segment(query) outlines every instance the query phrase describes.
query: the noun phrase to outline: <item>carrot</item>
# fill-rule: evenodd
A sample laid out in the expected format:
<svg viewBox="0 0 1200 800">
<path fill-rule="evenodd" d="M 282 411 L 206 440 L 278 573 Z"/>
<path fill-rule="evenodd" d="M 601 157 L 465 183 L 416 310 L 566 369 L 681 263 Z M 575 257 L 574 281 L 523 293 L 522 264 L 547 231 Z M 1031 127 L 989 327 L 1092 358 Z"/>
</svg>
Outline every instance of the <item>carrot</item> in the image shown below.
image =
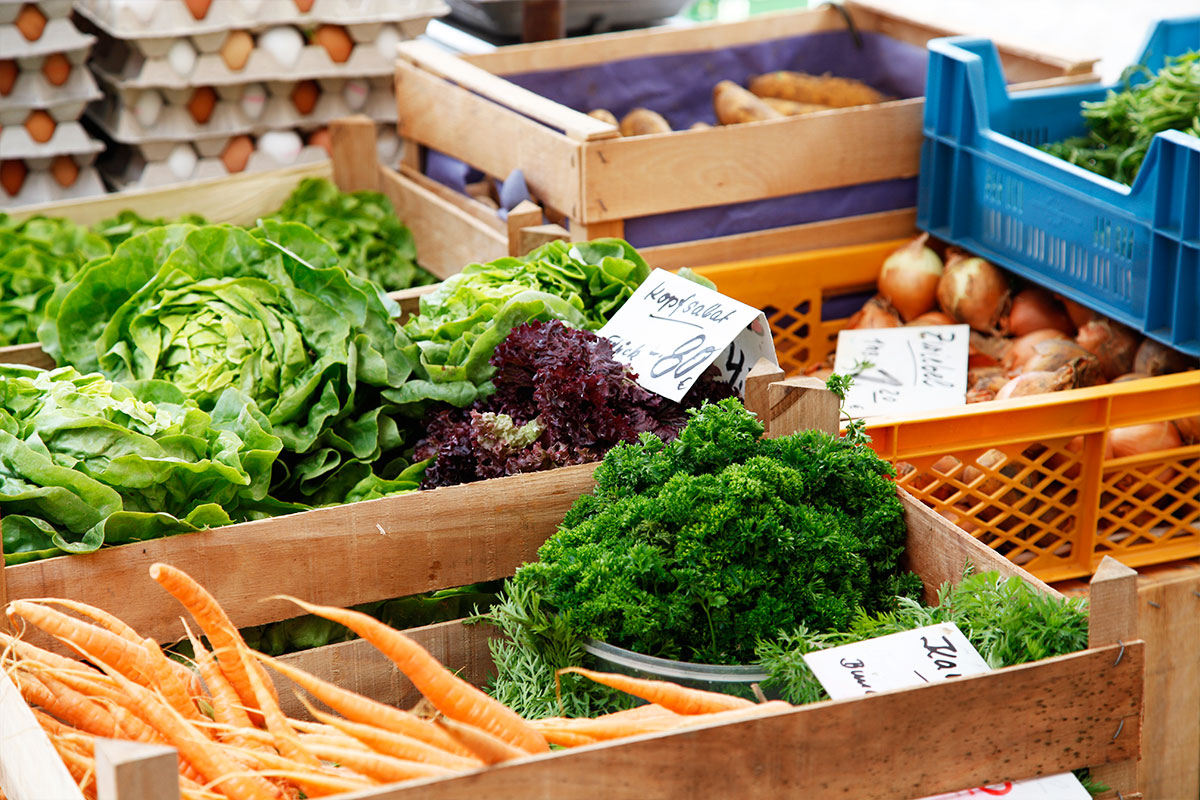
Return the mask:
<svg viewBox="0 0 1200 800">
<path fill-rule="evenodd" d="M 551 727 L 539 728 L 549 743 L 565 747 L 572 747 L 583 746 L 596 743 L 601 740 L 594 737 L 571 731 L 559 729 Z"/>
<path fill-rule="evenodd" d="M 650 717 L 638 719 L 586 719 L 572 720 L 570 725 L 547 726 L 544 731 L 549 738 L 563 733 L 570 737 L 580 735 L 592 737 L 597 740 L 608 740 L 697 726 L 706 724 L 734 722 L 755 717 L 792 709 L 792 705 L 779 701 L 774 701 L 742 708 L 702 714 Z"/>
<path fill-rule="evenodd" d="M 245 646 L 245 642 L 215 598 L 197 582 L 184 572 L 160 561 L 150 566 L 150 577 L 157 582 L 181 603 L 190 612 L 209 639 L 214 658 L 246 707 L 257 709 L 255 695 L 238 652 L 238 645 Z M 273 686 L 260 665 L 254 664 L 252 668 L 258 672 L 268 690 L 277 701 Z M 252 719 L 258 724 L 261 720 L 252 714 Z"/>
<path fill-rule="evenodd" d="M 65 742 L 60 736 L 50 735 L 50 740 L 81 792 L 87 800 L 91 800 L 96 797 L 96 791 L 95 766 L 94 759 L 79 751 Z"/>
<path fill-rule="evenodd" d="M 458 755 L 471 757 L 472 753 L 435 725 L 410 713 L 375 701 L 331 684 L 290 665 L 255 652 L 257 658 L 304 689 L 315 698 L 352 721 L 378 726 L 394 732 L 407 735 L 439 748 Z"/>
<path fill-rule="evenodd" d="M 619 674 L 598 672 L 577 667 L 570 667 L 559 670 L 557 674 L 568 673 L 579 674 L 591 680 L 661 706 L 678 714 L 688 715 L 750 707 L 756 704 L 748 700 L 718 693 L 688 688 L 669 682 L 641 679 Z"/>
<path fill-rule="evenodd" d="M 454 774 L 451 769 L 426 763 L 403 760 L 370 751 L 341 746 L 314 743 L 310 745 L 321 758 L 339 764 L 374 780 L 386 783 L 397 782 L 418 778 L 439 777 Z"/>
<path fill-rule="evenodd" d="M 482 761 L 449 753 L 412 737 L 367 724 L 347 720 L 319 711 L 297 694 L 300 701 L 314 718 L 334 727 L 375 751 L 387 755 L 406 760 L 423 762 L 453 769 L 468 770 L 482 766 Z"/>
<path fill-rule="evenodd" d="M 83 694 L 47 676 L 35 676 L 25 672 L 17 671 L 12 676 L 26 703 L 38 706 L 51 715 L 84 732 L 103 737 L 114 738 L 120 729 L 112 714 Z"/>
<path fill-rule="evenodd" d="M 280 754 L 298 763 L 312 767 L 320 767 L 320 761 L 300 743 L 298 736 L 288 723 L 276 700 L 267 690 L 252 657 L 249 653 L 249 649 L 242 644 L 239 649 L 244 671 L 253 691 L 260 710 L 265 720 L 267 729 L 273 736 L 275 745 Z"/>
<path fill-rule="evenodd" d="M 510 709 L 449 671 L 421 646 L 401 633 L 363 613 L 334 607 L 314 605 L 291 597 L 281 597 L 295 603 L 308 612 L 339 623 L 352 630 L 389 657 L 423 695 L 443 714 L 450 719 L 476 726 L 521 749 L 531 753 L 545 752 L 549 749 L 545 739 L 522 718 Z"/>
<path fill-rule="evenodd" d="M 486 731 L 479 727 L 443 716 L 436 721 L 460 742 L 467 747 L 487 765 L 495 764 L 526 757 L 529 753 Z"/>
<path fill-rule="evenodd" d="M 166 658 L 160 654 L 157 659 L 139 643 L 125 639 L 104 628 L 80 621 L 54 609 L 25 600 L 16 600 L 9 604 L 7 612 L 10 617 L 18 616 L 55 637 L 85 652 L 92 653 L 124 676 L 135 681 L 144 687 L 156 686 L 172 706 L 188 719 L 200 719 L 199 714 L 189 696 L 186 687 L 172 668 L 165 666 Z"/>
<path fill-rule="evenodd" d="M 240 751 L 245 757 L 248 763 L 256 769 L 258 775 L 283 777 L 303 790 L 309 798 L 320 797 L 369 788 L 377 784 L 364 776 L 336 767 L 322 767 L 315 769 L 298 764 L 271 751 Z M 237 750 L 226 745 L 226 750 Z"/>
<path fill-rule="evenodd" d="M 102 627 L 119 636 L 133 642 L 141 642 L 142 638 L 133 628 L 115 616 L 106 611 L 82 602 L 59 598 L 26 598 L 28 602 L 57 605 L 66 608 L 91 619 Z"/>
<path fill-rule="evenodd" d="M 219 668 L 211 654 L 193 633 L 185 621 L 184 626 L 187 637 L 192 645 L 197 667 L 209 691 L 209 701 L 212 708 L 214 721 L 227 725 L 234 729 L 229 738 L 232 743 L 241 744 L 237 739 L 237 729 L 253 727 L 250 718 L 240 704 L 240 699 Z"/>
</svg>

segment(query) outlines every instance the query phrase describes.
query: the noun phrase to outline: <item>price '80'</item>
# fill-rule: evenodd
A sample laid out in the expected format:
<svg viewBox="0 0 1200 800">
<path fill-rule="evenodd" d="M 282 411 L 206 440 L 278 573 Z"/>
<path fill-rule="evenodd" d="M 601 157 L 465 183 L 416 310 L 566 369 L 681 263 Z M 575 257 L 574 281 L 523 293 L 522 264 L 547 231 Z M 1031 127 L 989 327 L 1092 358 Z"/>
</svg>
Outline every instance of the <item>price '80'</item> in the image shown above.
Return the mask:
<svg viewBox="0 0 1200 800">
<path fill-rule="evenodd" d="M 681 390 L 687 382 L 686 376 L 699 366 L 708 364 L 717 351 L 713 346 L 702 347 L 706 340 L 705 334 L 698 334 L 677 347 L 674 351 L 659 358 L 650 370 L 651 377 L 658 378 L 672 372 L 675 379 L 680 379 L 679 386 Z"/>
</svg>

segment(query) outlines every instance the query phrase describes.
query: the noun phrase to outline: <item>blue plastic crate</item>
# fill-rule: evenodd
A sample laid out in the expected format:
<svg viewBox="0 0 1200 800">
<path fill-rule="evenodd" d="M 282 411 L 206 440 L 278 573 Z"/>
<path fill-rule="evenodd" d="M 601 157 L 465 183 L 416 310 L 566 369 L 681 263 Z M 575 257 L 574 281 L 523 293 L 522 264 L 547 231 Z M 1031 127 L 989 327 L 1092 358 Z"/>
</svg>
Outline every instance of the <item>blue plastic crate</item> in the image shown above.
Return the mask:
<svg viewBox="0 0 1200 800">
<path fill-rule="evenodd" d="M 989 40 L 961 36 L 930 40 L 921 168 L 918 191 L 918 225 L 933 235 L 989 259 L 1026 278 L 1095 309 L 1183 352 L 1200 354 L 1200 139 L 1175 130 L 1157 135 L 1131 188 L 1035 149 L 1038 145 L 1086 133 L 1080 103 L 1102 99 L 1111 87 L 1094 84 L 1008 94 L 997 52 Z M 1145 45 L 1140 62 L 1154 72 L 1162 67 L 1165 57 L 1200 48 L 1200 17 L 1160 21 Z"/>
</svg>

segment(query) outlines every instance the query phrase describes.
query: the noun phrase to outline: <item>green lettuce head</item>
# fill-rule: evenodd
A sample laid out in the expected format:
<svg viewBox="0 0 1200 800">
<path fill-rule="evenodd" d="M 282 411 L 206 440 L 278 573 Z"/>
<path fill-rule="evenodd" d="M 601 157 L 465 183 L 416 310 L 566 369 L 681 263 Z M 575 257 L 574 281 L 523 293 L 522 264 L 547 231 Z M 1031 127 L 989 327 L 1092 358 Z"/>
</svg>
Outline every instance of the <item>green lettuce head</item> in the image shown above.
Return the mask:
<svg viewBox="0 0 1200 800">
<path fill-rule="evenodd" d="M 165 380 L 204 410 L 211 410 L 227 390 L 237 390 L 260 409 L 286 450 L 274 484 L 287 498 L 310 503 L 340 502 L 360 483 L 395 479 L 408 464 L 397 458 L 402 439 L 380 390 L 402 384 L 413 370 L 403 348 L 408 340 L 392 319 L 399 309 L 376 286 L 344 271 L 332 247 L 302 224 L 266 221 L 252 232 L 226 225 L 168 225 L 127 239 L 109 258 L 95 260 L 54 294 L 39 332 L 44 348 L 60 363 L 97 371 L 117 381 Z"/>
</svg>

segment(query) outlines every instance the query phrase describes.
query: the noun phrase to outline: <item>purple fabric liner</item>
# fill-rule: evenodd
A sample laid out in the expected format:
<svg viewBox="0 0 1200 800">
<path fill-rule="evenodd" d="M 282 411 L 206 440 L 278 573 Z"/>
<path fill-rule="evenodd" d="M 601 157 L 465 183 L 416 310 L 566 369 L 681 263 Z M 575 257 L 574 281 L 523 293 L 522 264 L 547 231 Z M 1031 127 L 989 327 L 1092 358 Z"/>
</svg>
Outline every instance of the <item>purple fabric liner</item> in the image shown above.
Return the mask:
<svg viewBox="0 0 1200 800">
<path fill-rule="evenodd" d="M 548 70 L 505 76 L 507 80 L 579 111 L 605 107 L 619 117 L 641 105 L 661 113 L 675 129 L 685 129 L 697 120 L 715 124 L 711 87 L 724 78 L 745 85 L 752 75 L 783 69 L 856 78 L 898 99 L 922 95 L 928 59 L 925 49 L 876 33 L 862 32 L 862 49 L 858 49 L 849 31 L 833 31 L 714 50 L 635 58 L 564 70 Z M 624 236 L 635 248 L 715 237 L 908 207 L 916 203 L 916 179 L 902 179 L 627 219 Z M 482 179 L 482 173 L 449 156 L 429 150 L 425 172 L 435 180 L 464 193 L 466 183 Z"/>
</svg>

